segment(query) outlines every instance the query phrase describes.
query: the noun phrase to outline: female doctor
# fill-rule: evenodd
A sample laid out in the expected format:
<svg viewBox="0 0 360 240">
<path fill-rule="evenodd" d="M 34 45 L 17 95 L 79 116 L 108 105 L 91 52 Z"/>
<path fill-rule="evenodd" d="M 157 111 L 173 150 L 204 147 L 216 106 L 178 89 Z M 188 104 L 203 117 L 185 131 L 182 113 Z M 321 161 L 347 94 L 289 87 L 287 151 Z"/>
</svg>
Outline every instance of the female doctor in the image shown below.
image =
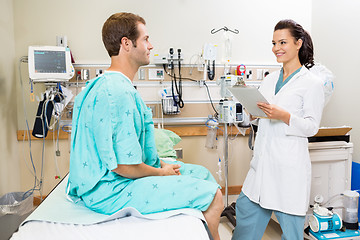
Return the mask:
<svg viewBox="0 0 360 240">
<path fill-rule="evenodd" d="M 298 24 L 292 20 L 282 20 L 275 25 L 272 42 L 273 46 L 272 50 L 279 63 L 283 63 L 282 69 L 267 76 L 263 81 L 259 89 L 271 104 L 258 103 L 258 107 L 264 111 L 268 118 L 259 120 L 257 137 L 255 141 L 253 157 L 250 164 L 250 168 L 236 203 L 236 226 L 232 240 L 260 240 L 270 219 L 272 212 L 276 215 L 282 229 L 282 239 L 294 240 L 303 239 L 303 230 L 305 218 L 309 203 L 311 180 L 311 162 L 308 150 L 308 137 L 315 135 L 318 131 L 324 104 L 323 81 L 308 70 L 314 65 L 312 40 L 309 34 Z"/>
</svg>

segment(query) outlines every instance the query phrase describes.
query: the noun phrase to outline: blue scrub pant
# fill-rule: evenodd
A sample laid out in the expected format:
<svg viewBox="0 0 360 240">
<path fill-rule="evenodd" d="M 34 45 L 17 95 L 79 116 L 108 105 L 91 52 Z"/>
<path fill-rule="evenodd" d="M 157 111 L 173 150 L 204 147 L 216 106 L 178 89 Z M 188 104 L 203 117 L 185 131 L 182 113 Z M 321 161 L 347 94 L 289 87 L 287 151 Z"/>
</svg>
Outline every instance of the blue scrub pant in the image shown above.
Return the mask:
<svg viewBox="0 0 360 240">
<path fill-rule="evenodd" d="M 262 208 L 259 204 L 253 202 L 246 196 L 241 192 L 237 200 L 236 205 L 236 227 L 233 235 L 232 240 L 261 240 L 272 214 L 273 210 L 266 209 Z M 303 233 L 305 218 L 305 216 L 299 216 L 287 214 L 278 211 L 274 211 L 275 215 L 279 222 L 283 233 L 281 240 L 303 240 Z"/>
</svg>

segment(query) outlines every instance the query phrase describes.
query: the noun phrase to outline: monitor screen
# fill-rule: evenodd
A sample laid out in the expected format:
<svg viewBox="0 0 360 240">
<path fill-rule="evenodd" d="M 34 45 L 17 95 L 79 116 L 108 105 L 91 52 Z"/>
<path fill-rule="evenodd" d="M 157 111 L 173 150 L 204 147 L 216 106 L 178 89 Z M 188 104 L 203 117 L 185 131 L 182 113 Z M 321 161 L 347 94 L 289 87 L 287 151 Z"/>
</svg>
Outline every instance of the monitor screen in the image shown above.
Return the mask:
<svg viewBox="0 0 360 240">
<path fill-rule="evenodd" d="M 66 73 L 65 52 L 63 51 L 53 51 L 39 50 L 35 50 L 34 52 L 35 68 L 35 72 L 38 73 Z"/>
<path fill-rule="evenodd" d="M 29 74 L 30 78 L 34 81 L 41 81 L 45 82 L 58 81 L 66 81 L 73 77 L 74 73 L 73 67 L 71 63 L 71 58 L 69 49 L 64 47 L 44 46 L 34 47 L 36 46 L 30 46 L 29 49 L 28 61 L 29 65 Z"/>
</svg>

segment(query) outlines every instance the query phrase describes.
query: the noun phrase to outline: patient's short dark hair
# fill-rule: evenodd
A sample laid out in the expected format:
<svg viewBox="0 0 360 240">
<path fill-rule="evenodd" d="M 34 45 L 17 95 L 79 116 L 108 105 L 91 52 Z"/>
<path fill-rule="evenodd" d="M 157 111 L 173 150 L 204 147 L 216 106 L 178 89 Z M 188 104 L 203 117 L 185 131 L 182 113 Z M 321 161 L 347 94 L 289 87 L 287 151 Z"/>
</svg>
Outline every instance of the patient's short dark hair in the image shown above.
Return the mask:
<svg viewBox="0 0 360 240">
<path fill-rule="evenodd" d="M 102 31 L 102 39 L 106 49 L 110 57 L 119 55 L 121 40 L 124 36 L 125 37 L 132 41 L 132 42 L 136 48 L 136 40 L 139 36 L 139 31 L 138 33 L 137 27 L 138 23 L 146 24 L 145 20 L 141 17 L 132 13 L 120 12 L 122 13 L 117 13 L 110 16 L 106 21 L 103 26 Z"/>
</svg>

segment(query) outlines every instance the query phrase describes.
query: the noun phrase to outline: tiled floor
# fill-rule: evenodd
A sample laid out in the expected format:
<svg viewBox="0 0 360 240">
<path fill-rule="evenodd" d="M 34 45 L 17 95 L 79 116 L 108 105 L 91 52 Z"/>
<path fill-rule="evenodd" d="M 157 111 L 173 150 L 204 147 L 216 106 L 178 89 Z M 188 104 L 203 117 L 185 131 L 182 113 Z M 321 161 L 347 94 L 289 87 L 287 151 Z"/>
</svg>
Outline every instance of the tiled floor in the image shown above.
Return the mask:
<svg viewBox="0 0 360 240">
<path fill-rule="evenodd" d="M 281 229 L 279 225 L 279 224 L 272 220 L 270 220 L 269 224 L 262 238 L 262 240 L 280 240 L 281 238 Z M 227 218 L 226 217 L 222 217 L 220 222 L 219 231 L 221 239 L 222 240 L 230 240 L 232 236 L 232 232 L 234 228 Z M 237 197 L 237 195 L 230 195 L 228 199 L 229 199 L 229 204 L 236 201 Z M 225 199 L 224 202 L 225 204 Z"/>
</svg>

